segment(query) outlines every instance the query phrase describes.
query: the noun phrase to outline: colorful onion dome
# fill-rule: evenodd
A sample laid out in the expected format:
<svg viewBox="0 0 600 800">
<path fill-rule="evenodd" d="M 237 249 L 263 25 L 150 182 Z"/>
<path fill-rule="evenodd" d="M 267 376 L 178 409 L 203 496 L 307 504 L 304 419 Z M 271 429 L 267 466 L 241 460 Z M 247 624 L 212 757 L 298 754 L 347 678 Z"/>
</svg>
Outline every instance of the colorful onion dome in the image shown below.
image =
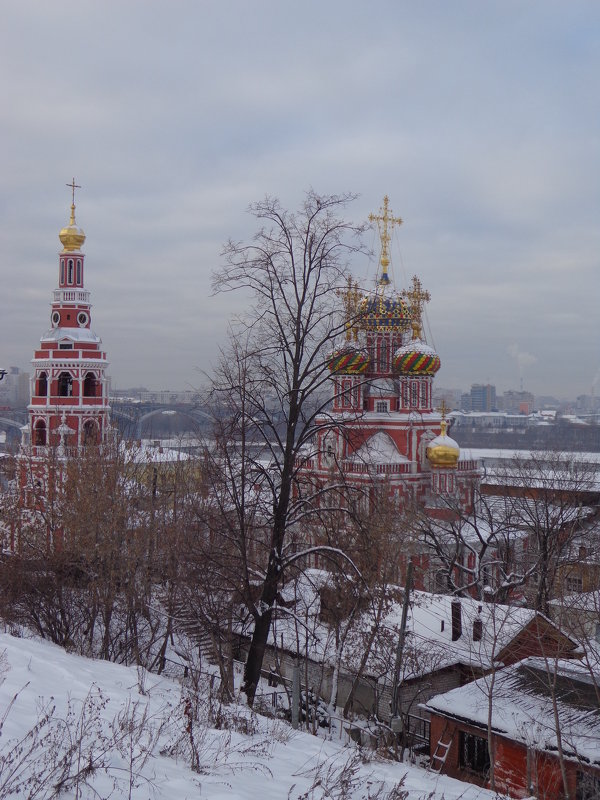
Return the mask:
<svg viewBox="0 0 600 800">
<path fill-rule="evenodd" d="M 370 359 L 365 351 L 358 349 L 346 348 L 335 352 L 329 357 L 328 366 L 331 372 L 346 374 L 361 374 L 365 372 L 368 367 Z"/>
<path fill-rule="evenodd" d="M 398 294 L 387 297 L 380 294 L 374 294 L 366 297 L 360 302 L 358 311 L 359 315 L 358 326 L 369 331 L 397 331 L 407 329 L 410 323 L 410 314 L 407 304 Z"/>
<path fill-rule="evenodd" d="M 426 453 L 428 459 L 432 467 L 443 468 L 456 468 L 460 453 L 460 448 L 456 441 L 446 435 L 447 424 L 445 419 L 441 420 L 441 431 L 440 435 L 433 439 L 427 448 Z"/>
<path fill-rule="evenodd" d="M 63 252 L 79 251 L 83 245 L 86 238 L 83 230 L 76 225 L 75 220 L 75 205 L 71 204 L 71 213 L 69 225 L 61 229 L 58 237 L 63 245 Z"/>
<path fill-rule="evenodd" d="M 403 374 L 424 375 L 434 375 L 440 369 L 441 363 L 440 359 L 434 349 L 419 339 L 414 338 L 409 344 L 402 347 L 397 350 L 394 356 L 393 363 L 395 369 Z"/>
</svg>

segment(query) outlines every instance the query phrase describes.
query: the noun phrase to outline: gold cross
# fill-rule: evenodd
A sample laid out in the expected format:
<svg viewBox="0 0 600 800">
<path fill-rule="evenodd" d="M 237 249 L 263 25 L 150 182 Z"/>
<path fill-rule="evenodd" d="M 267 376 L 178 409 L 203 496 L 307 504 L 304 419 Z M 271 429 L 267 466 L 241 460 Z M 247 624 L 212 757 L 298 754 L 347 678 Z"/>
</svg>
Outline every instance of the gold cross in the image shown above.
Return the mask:
<svg viewBox="0 0 600 800">
<path fill-rule="evenodd" d="M 402 224 L 402 219 L 394 217 L 389 211 L 388 205 L 390 200 L 386 194 L 383 202 L 383 206 L 380 210 L 379 216 L 371 213 L 368 218 L 370 222 L 376 222 L 378 226 L 381 243 L 381 256 L 380 261 L 382 268 L 382 273 L 379 284 L 389 284 L 390 282 L 387 272 L 387 268 L 390 262 L 389 255 L 390 230 L 393 226 Z"/>
<path fill-rule="evenodd" d="M 441 436 L 446 436 L 447 428 L 448 424 L 446 418 L 448 408 L 446 404 L 445 399 L 443 399 L 438 410 L 440 411 L 441 415 L 440 428 Z"/>
<path fill-rule="evenodd" d="M 422 315 L 424 304 L 431 299 L 428 291 L 423 289 L 422 285 L 416 274 L 412 279 L 412 288 L 408 290 L 403 290 L 402 295 L 408 299 L 409 303 L 412 322 L 413 334 L 413 338 L 417 339 L 421 335 Z"/>
<path fill-rule="evenodd" d="M 338 291 L 338 294 L 342 299 L 345 311 L 345 317 L 346 341 L 353 339 L 357 342 L 357 332 L 355 324 L 358 313 L 360 295 L 357 282 L 353 284 L 351 276 L 348 276 L 347 289 Z"/>
<path fill-rule="evenodd" d="M 74 206 L 74 199 L 75 189 L 78 188 L 82 188 L 81 186 L 76 184 L 75 181 L 74 176 L 71 183 L 67 183 L 66 186 L 70 187 L 72 190 L 72 203 Z"/>
</svg>

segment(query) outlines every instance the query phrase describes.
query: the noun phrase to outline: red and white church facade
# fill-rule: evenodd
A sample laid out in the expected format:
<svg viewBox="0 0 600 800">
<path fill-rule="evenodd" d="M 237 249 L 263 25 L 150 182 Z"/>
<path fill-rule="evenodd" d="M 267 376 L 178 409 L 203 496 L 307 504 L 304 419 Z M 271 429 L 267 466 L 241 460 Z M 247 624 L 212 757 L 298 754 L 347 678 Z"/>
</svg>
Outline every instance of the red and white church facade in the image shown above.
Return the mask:
<svg viewBox="0 0 600 800">
<path fill-rule="evenodd" d="M 329 358 L 332 393 L 331 407 L 316 422 L 316 439 L 314 447 L 300 469 L 309 481 L 323 486 L 342 477 L 345 485 L 357 490 L 366 503 L 377 502 L 383 486 L 398 509 L 417 506 L 432 518 L 448 518 L 454 508 L 468 514 L 472 507 L 474 487 L 479 479 L 478 462 L 461 455 L 459 446 L 448 434 L 444 411 L 433 407 L 433 382 L 441 364 L 438 354 L 424 339 L 422 320 L 424 305 L 430 298 L 417 277 L 413 277 L 410 287 L 398 293 L 389 275 L 390 229 L 402 221 L 390 215 L 387 196 L 380 213 L 369 218 L 378 225 L 381 242 L 381 255 L 374 291 L 361 291 L 351 280 L 343 294 L 347 322 L 345 340 Z"/>
<path fill-rule="evenodd" d="M 75 223 L 75 206 L 73 202 L 69 224 L 60 231 L 59 236 L 63 249 L 59 256 L 58 285 L 53 294 L 50 317 L 51 327 L 43 335 L 32 360 L 31 401 L 28 407 L 29 421 L 27 437 L 35 455 L 37 448 L 49 446 L 78 447 L 89 443 L 100 444 L 106 440 L 109 428 L 109 404 L 106 371 L 108 364 L 101 340 L 91 329 L 91 314 L 90 293 L 84 285 L 84 255 L 81 249 L 85 241 L 85 233 Z"/>
<path fill-rule="evenodd" d="M 32 360 L 33 368 L 30 383 L 31 398 L 28 407 L 28 423 L 22 430 L 22 440 L 17 459 L 17 476 L 21 507 L 24 512 L 39 510 L 60 485 L 67 460 L 83 448 L 104 445 L 109 440 L 110 416 L 107 371 L 108 363 L 100 338 L 91 330 L 90 292 L 85 288 L 84 254 L 82 249 L 86 236 L 75 220 L 74 190 L 78 187 L 72 182 L 73 197 L 69 223 L 60 230 L 59 237 L 63 247 L 58 260 L 58 285 L 53 291 L 50 314 L 50 327 L 42 336 Z"/>
</svg>

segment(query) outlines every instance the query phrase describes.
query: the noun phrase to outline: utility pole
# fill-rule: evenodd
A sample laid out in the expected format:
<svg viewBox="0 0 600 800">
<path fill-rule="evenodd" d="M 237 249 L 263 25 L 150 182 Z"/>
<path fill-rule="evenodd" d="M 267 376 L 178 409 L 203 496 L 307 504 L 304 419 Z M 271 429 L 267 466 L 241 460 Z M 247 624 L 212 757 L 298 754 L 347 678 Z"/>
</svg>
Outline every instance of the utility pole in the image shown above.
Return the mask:
<svg viewBox="0 0 600 800">
<path fill-rule="evenodd" d="M 391 727 L 394 732 L 399 732 L 401 729 L 401 721 L 398 715 L 400 675 L 405 638 L 406 626 L 410 597 L 410 593 L 412 586 L 412 577 L 413 565 L 410 559 L 407 566 L 407 571 L 400 630 L 396 654 L 393 681 L 392 707 L 391 712 L 392 717 L 391 722 Z"/>
<path fill-rule="evenodd" d="M 300 699 L 300 667 L 299 662 L 296 658 L 293 668 L 292 677 L 291 718 L 292 729 L 298 729 L 299 725 Z"/>
</svg>

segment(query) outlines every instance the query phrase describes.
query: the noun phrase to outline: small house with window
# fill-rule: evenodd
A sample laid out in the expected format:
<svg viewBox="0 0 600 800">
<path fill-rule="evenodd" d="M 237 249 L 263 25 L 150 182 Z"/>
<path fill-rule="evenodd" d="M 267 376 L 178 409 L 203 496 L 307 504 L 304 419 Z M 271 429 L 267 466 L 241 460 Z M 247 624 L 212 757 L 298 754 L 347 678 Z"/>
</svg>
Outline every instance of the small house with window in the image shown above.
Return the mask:
<svg viewBox="0 0 600 800">
<path fill-rule="evenodd" d="M 600 667 L 593 667 L 578 660 L 531 657 L 463 686 L 431 698 L 423 707 L 430 713 L 430 752 L 432 769 L 483 786 L 490 786 L 492 771 L 496 790 L 515 798 L 536 797 L 545 800 L 599 800 L 600 789 Z"/>
</svg>

